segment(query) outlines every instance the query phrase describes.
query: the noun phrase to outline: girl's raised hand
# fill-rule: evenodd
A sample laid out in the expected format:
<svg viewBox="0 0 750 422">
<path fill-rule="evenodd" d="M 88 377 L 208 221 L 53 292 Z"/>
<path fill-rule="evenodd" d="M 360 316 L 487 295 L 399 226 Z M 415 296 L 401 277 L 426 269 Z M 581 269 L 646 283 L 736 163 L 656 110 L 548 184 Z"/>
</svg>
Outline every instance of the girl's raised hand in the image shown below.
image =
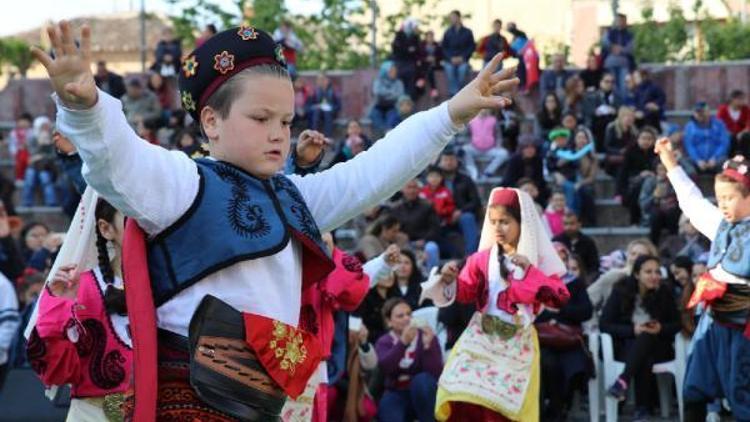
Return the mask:
<svg viewBox="0 0 750 422">
<path fill-rule="evenodd" d="M 468 84 L 452 98 L 448 102 L 449 113 L 454 124 L 459 125 L 465 124 L 477 115 L 483 109 L 497 109 L 511 104 L 511 99 L 502 95 L 509 93 L 519 84 L 519 80 L 515 75 L 516 67 L 504 69 L 495 73 L 502 59 L 502 53 L 496 55 L 479 73 L 477 77 Z"/>
<path fill-rule="evenodd" d="M 92 107 L 97 102 L 97 92 L 93 74 L 91 70 L 91 31 L 87 24 L 81 28 L 80 47 L 76 45 L 74 34 L 69 22 L 62 20 L 59 24 L 48 27 L 47 31 L 56 57 L 53 58 L 47 53 L 37 47 L 32 47 L 32 54 L 46 69 L 55 91 L 65 105 L 74 108 L 83 109 Z"/>
</svg>

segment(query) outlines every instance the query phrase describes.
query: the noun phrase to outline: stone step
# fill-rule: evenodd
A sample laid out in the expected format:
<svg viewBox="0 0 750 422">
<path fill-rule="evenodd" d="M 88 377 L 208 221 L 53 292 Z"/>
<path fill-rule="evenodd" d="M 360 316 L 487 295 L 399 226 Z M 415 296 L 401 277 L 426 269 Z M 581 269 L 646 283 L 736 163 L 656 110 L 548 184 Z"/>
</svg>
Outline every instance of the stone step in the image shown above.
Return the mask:
<svg viewBox="0 0 750 422">
<path fill-rule="evenodd" d="M 630 217 L 628 209 L 625 207 L 617 200 L 611 198 L 609 199 L 598 199 L 595 201 L 596 207 L 596 216 L 598 224 L 605 227 L 607 226 L 622 227 L 630 225 Z"/>
<path fill-rule="evenodd" d="M 67 215 L 64 214 L 61 207 L 55 207 L 36 206 L 32 207 L 16 207 L 17 215 L 23 219 L 24 224 L 31 222 L 40 222 L 46 224 L 52 232 L 67 232 L 70 224 L 70 220 Z"/>
<path fill-rule="evenodd" d="M 583 233 L 592 237 L 596 243 L 598 250 L 601 255 L 607 254 L 617 249 L 624 249 L 629 242 L 641 238 L 648 238 L 649 232 L 647 228 L 637 227 L 596 227 L 594 228 L 586 228 L 582 229 Z"/>
</svg>

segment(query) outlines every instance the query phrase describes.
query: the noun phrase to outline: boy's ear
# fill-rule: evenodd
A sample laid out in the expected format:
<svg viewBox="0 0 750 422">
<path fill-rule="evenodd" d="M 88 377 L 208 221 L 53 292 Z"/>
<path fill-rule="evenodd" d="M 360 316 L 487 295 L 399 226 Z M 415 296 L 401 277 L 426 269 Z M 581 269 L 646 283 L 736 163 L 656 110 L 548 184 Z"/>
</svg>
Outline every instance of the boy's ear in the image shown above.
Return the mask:
<svg viewBox="0 0 750 422">
<path fill-rule="evenodd" d="M 206 106 L 201 110 L 200 117 L 200 123 L 203 130 L 205 134 L 209 141 L 214 141 L 218 140 L 219 128 L 220 123 L 221 119 L 217 112 L 210 107 Z"/>
</svg>

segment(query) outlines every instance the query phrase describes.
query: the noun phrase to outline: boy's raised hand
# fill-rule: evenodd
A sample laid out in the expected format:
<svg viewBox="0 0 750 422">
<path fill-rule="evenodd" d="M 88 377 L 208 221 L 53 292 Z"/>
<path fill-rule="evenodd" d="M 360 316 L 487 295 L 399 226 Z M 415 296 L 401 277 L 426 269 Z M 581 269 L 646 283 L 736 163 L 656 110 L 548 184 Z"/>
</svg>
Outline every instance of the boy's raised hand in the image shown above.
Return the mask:
<svg viewBox="0 0 750 422">
<path fill-rule="evenodd" d="M 673 152 L 672 145 L 670 139 L 666 137 L 661 137 L 656 143 L 654 147 L 654 151 L 660 158 L 662 163 L 665 167 L 668 172 L 679 165 L 677 158 L 674 151 Z"/>
<path fill-rule="evenodd" d="M 47 30 L 55 55 L 55 59 L 38 47 L 32 47 L 32 54 L 46 69 L 55 91 L 65 105 L 74 108 L 90 108 L 96 103 L 97 99 L 96 85 L 91 70 L 91 32 L 88 25 L 84 25 L 81 30 L 80 47 L 76 46 L 74 35 L 69 22 L 62 20 L 58 25 L 48 26 Z"/>
<path fill-rule="evenodd" d="M 452 98 L 448 102 L 449 113 L 454 124 L 459 125 L 465 124 L 478 114 L 483 109 L 497 109 L 511 104 L 511 99 L 501 94 L 510 93 L 519 83 L 519 79 L 515 75 L 515 67 L 504 69 L 496 73 L 493 72 L 499 65 L 503 55 L 498 53 L 479 73 L 477 77 L 468 84 Z"/>
</svg>

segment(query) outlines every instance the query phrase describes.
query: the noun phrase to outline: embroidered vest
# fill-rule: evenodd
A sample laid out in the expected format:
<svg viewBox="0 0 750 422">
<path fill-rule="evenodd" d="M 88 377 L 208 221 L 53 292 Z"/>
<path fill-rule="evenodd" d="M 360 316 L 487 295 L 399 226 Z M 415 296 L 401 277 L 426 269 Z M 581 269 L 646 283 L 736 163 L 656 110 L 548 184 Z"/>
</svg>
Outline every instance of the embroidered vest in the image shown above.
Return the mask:
<svg viewBox="0 0 750 422">
<path fill-rule="evenodd" d="M 747 220 L 732 224 L 724 220 L 721 223 L 711 247 L 708 263 L 708 268 L 714 268 L 720 263 L 722 268 L 729 273 L 738 277 L 747 279 L 750 278 L 750 221 Z"/>
<path fill-rule="evenodd" d="M 184 289 L 211 274 L 241 261 L 270 256 L 284 249 L 293 236 L 303 246 L 303 286 L 319 281 L 333 269 L 334 265 L 327 253 L 314 220 L 296 186 L 286 176 L 278 175 L 266 180 L 259 179 L 228 163 L 206 159 L 197 159 L 197 164 L 200 177 L 200 187 L 194 203 L 180 219 L 148 243 L 148 262 L 155 305 L 159 306 Z"/>
</svg>

